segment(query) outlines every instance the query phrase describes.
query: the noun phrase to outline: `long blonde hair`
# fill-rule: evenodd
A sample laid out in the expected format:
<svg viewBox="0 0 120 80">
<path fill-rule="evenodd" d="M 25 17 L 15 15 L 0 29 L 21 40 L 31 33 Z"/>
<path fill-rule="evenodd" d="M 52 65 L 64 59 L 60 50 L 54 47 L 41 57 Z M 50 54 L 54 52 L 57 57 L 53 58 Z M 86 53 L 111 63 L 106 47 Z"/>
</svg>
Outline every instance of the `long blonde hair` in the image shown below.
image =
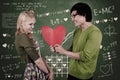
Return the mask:
<svg viewBox="0 0 120 80">
<path fill-rule="evenodd" d="M 21 24 L 27 20 L 32 18 L 33 19 L 34 18 L 35 19 L 34 11 L 32 10 L 28 10 L 30 11 L 24 11 L 19 14 L 17 21 L 17 29 L 15 35 L 19 35 L 21 33 L 25 33 L 24 29 L 23 31 L 23 25 Z"/>
</svg>

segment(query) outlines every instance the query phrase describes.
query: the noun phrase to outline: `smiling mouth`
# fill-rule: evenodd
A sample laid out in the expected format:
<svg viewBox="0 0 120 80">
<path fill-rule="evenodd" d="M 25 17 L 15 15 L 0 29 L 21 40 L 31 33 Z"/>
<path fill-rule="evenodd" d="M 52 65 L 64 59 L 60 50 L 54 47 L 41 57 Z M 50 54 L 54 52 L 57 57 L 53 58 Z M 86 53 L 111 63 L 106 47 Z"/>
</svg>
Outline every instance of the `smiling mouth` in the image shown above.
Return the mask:
<svg viewBox="0 0 120 80">
<path fill-rule="evenodd" d="M 29 32 L 32 33 L 34 31 L 31 29 L 29 29 Z"/>
</svg>

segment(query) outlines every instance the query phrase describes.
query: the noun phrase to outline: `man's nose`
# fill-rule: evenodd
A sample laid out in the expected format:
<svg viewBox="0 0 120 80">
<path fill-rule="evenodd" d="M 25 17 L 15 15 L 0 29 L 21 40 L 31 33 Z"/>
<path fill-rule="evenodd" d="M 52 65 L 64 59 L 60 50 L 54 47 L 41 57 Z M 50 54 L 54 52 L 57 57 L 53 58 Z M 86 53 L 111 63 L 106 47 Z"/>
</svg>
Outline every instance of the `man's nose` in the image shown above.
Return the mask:
<svg viewBox="0 0 120 80">
<path fill-rule="evenodd" d="M 74 19 L 75 18 L 71 17 L 71 20 L 74 21 Z"/>
</svg>

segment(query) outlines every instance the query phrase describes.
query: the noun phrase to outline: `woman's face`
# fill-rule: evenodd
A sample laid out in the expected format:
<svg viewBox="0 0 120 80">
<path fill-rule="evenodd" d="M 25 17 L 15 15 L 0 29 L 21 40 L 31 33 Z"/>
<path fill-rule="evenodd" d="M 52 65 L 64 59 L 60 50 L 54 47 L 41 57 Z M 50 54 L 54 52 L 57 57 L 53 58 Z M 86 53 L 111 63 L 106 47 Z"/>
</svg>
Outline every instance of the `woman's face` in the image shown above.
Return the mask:
<svg viewBox="0 0 120 80">
<path fill-rule="evenodd" d="M 72 11 L 71 16 L 73 23 L 74 21 L 75 26 L 82 26 L 86 21 L 85 16 L 82 16 L 78 14 L 77 15 L 77 11 Z"/>
<path fill-rule="evenodd" d="M 34 18 L 30 18 L 32 19 L 29 19 L 23 22 L 23 30 L 27 33 L 32 33 L 33 31 L 34 25 L 36 21 Z"/>
</svg>

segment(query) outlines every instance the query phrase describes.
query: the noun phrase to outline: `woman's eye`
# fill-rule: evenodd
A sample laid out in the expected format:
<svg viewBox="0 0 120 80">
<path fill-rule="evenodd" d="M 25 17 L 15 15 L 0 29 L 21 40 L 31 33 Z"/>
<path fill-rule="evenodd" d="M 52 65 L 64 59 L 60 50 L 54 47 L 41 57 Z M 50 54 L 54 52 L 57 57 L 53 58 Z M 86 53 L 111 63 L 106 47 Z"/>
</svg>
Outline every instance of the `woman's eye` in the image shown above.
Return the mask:
<svg viewBox="0 0 120 80">
<path fill-rule="evenodd" d="M 31 22 L 29 25 L 33 25 Z"/>
</svg>

